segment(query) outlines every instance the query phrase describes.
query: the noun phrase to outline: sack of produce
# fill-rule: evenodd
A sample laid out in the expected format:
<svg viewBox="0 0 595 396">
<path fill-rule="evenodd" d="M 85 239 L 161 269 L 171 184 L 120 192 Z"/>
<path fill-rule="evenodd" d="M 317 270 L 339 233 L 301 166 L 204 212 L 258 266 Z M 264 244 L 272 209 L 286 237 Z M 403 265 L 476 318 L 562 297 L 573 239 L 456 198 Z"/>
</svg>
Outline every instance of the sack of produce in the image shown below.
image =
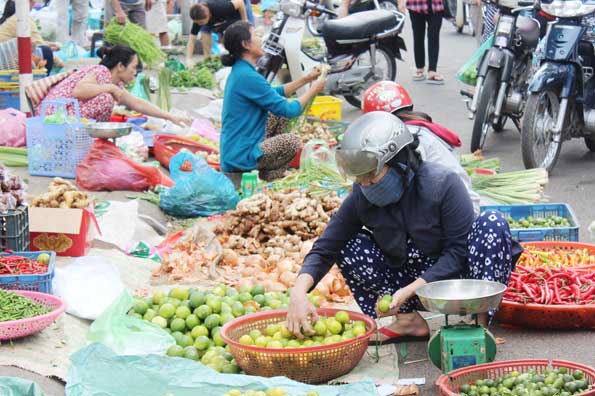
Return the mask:
<svg viewBox="0 0 595 396">
<path fill-rule="evenodd" d="M 170 188 L 173 184 L 172 180 L 155 167 L 142 165 L 127 157 L 115 144 L 104 139 L 96 139 L 88 155 L 76 168 L 76 182 L 81 188 L 92 191 L 116 191 L 121 190 L 144 191 L 162 185 Z"/>
<path fill-rule="evenodd" d="M 120 355 L 134 355 L 157 354 L 165 355 L 168 348 L 176 343 L 174 338 L 157 325 L 126 314 L 134 305 L 134 299 L 127 291 L 123 291 L 110 307 L 105 310 L 92 324 L 86 339 L 91 342 L 98 342 L 107 346 Z"/>
<path fill-rule="evenodd" d="M 475 85 L 477 78 L 477 70 L 479 63 L 482 58 L 484 54 L 493 44 L 494 37 L 492 34 L 489 39 L 484 42 L 472 55 L 468 61 L 461 67 L 457 73 L 456 78 L 460 81 L 466 84 L 471 85 Z"/>
<path fill-rule="evenodd" d="M 160 206 L 163 211 L 171 215 L 181 217 L 188 217 L 209 216 L 226 212 L 235 208 L 240 199 L 231 181 L 224 175 L 212 169 L 202 157 L 186 152 L 180 152 L 171 158 L 169 168 L 175 185 L 161 194 Z M 186 170 L 185 163 L 189 163 L 193 169 L 189 171 L 182 170 L 183 166 Z"/>
</svg>

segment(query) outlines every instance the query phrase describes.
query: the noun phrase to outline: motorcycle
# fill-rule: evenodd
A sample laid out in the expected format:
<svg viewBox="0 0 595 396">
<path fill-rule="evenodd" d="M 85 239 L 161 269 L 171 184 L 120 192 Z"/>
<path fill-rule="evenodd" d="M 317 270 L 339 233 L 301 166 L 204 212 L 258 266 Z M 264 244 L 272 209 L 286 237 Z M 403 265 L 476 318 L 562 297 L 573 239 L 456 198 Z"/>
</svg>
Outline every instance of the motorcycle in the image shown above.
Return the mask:
<svg viewBox="0 0 595 396">
<path fill-rule="evenodd" d="M 531 80 L 528 88 L 529 94 L 521 131 L 522 158 L 526 168 L 543 167 L 549 172 L 553 170 L 559 156 L 562 143 L 572 138 L 583 138 L 589 151 L 595 151 L 595 81 L 593 74 L 595 63 L 595 53 L 593 45 L 593 37 L 586 39 L 587 28 L 584 24 L 586 16 L 595 12 L 595 4 L 576 0 L 548 0 L 536 2 L 535 8 L 557 18 L 557 22 L 552 24 L 547 38 L 545 55 L 540 67 Z"/>
<path fill-rule="evenodd" d="M 483 148 L 490 128 L 500 133 L 509 117 L 520 131 L 520 122 L 527 97 L 527 88 L 532 60 L 532 55 L 538 44 L 540 37 L 540 23 L 533 18 L 519 15 L 520 11 L 531 8 L 513 8 L 518 4 L 513 0 L 500 0 L 496 3 L 500 9 L 500 16 L 496 27 L 493 46 L 486 51 L 478 65 L 477 80 L 474 94 L 469 108 L 471 116 L 474 120 L 470 150 L 474 152 Z"/>
<path fill-rule="evenodd" d="M 445 2 L 445 6 L 447 9 L 447 13 L 448 17 L 444 17 L 451 22 L 456 29 L 458 33 L 462 34 L 465 27 L 468 27 L 471 35 L 474 36 L 477 34 L 472 17 L 470 0 L 449 0 Z"/>
<path fill-rule="evenodd" d="M 308 30 L 312 36 L 318 37 L 322 36 L 319 28 L 323 23 L 330 19 L 336 18 L 336 15 L 333 15 L 325 13 L 321 13 L 312 9 L 307 17 L 307 24 Z M 367 0 L 369 10 L 378 9 L 385 9 L 391 11 L 398 11 L 396 0 Z M 322 0 L 318 3 L 337 14 L 341 5 L 341 0 Z"/>
<path fill-rule="evenodd" d="M 263 44 L 264 56 L 257 62 L 257 69 L 268 81 L 272 81 L 283 66 L 287 65 L 291 80 L 295 81 L 301 78 L 312 68 L 326 64 L 331 68 L 326 79 L 326 94 L 344 96 L 348 103 L 361 109 L 361 96 L 368 87 L 377 81 L 394 80 L 396 76 L 396 63 L 395 58 L 402 59 L 401 50 L 406 50 L 405 43 L 399 35 L 404 25 L 405 16 L 397 11 L 377 10 L 361 12 L 344 18 L 326 21 L 320 28 L 327 50 L 321 56 L 315 58 L 302 49 L 302 42 L 305 31 L 305 19 L 311 10 L 323 13 L 335 13 L 323 6 L 306 0 L 281 0 L 276 19 L 271 31 Z M 299 93 L 304 92 L 304 88 Z"/>
</svg>

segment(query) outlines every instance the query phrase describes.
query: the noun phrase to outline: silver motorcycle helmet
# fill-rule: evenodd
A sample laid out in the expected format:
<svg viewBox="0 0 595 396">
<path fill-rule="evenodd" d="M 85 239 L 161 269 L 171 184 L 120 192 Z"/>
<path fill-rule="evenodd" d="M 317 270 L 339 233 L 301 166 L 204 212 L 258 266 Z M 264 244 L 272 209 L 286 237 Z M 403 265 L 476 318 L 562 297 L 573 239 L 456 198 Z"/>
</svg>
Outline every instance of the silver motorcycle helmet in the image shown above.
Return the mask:
<svg viewBox="0 0 595 396">
<path fill-rule="evenodd" d="M 397 117 L 391 113 L 379 111 L 372 111 L 361 116 L 346 129 L 343 139 L 336 150 L 336 159 L 339 169 L 343 175 L 355 181 L 367 178 L 371 178 L 380 173 L 386 164 L 408 145 L 414 142 L 414 138 L 404 123 Z"/>
</svg>

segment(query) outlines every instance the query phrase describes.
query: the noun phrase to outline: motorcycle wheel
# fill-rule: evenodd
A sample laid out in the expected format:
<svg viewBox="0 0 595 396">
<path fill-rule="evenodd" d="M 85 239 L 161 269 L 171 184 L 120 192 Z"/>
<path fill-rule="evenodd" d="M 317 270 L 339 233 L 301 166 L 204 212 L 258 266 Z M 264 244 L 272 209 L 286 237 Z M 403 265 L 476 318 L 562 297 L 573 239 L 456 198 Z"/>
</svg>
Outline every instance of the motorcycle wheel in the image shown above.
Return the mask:
<svg viewBox="0 0 595 396">
<path fill-rule="evenodd" d="M 387 62 L 387 70 L 383 70 L 383 74 L 378 78 L 372 77 L 365 83 L 363 88 L 354 95 L 350 95 L 344 96 L 347 102 L 358 109 L 362 109 L 362 95 L 367 88 L 378 81 L 387 81 L 385 80 L 395 81 L 397 69 L 397 67 L 394 53 L 386 47 L 381 45 L 376 48 L 376 60 L 383 59 Z M 360 61 L 360 58 L 369 54 L 369 52 L 365 52 L 359 55 L 353 65 L 357 65 Z"/>
<path fill-rule="evenodd" d="M 523 163 L 526 169 L 542 167 L 551 172 L 556 164 L 562 145 L 561 138 L 557 143 L 554 139 L 551 130 L 555 125 L 560 107 L 558 92 L 550 90 L 546 90 L 538 93 L 531 93 L 527 101 L 521 131 L 521 143 Z"/>
<path fill-rule="evenodd" d="M 488 133 L 492 126 L 491 118 L 495 107 L 496 96 L 497 92 L 498 74 L 495 69 L 489 69 L 484 80 L 483 86 L 480 89 L 478 103 L 473 126 L 470 150 L 472 153 L 483 148 Z"/>
<path fill-rule="evenodd" d="M 584 139 L 585 143 L 587 147 L 591 152 L 595 152 L 595 136 L 585 136 Z"/>
</svg>

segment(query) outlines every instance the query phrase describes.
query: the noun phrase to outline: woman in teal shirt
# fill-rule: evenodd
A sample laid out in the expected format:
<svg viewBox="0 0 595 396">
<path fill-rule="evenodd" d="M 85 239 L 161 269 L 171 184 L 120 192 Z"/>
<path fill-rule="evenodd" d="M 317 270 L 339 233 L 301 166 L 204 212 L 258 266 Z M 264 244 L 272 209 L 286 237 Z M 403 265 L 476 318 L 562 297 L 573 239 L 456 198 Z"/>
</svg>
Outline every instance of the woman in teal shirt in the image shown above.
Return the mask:
<svg viewBox="0 0 595 396">
<path fill-rule="evenodd" d="M 233 67 L 225 85 L 222 119 L 222 129 L 220 143 L 221 153 L 221 169 L 226 172 L 242 172 L 258 169 L 260 178 L 267 181 L 282 177 L 301 146 L 301 139 L 294 134 L 284 133 L 285 123 L 280 118 L 288 119 L 300 116 L 306 104 L 324 89 L 324 81 L 317 80 L 320 71 L 315 69 L 302 79 L 274 88 L 255 69 L 256 61 L 264 54 L 261 48 L 261 41 L 255 34 L 253 26 L 249 22 L 241 21 L 235 23 L 226 30 L 224 36 L 224 45 L 229 54 L 222 56 L 222 64 Z M 311 86 L 304 94 L 293 101 L 286 100 L 301 87 L 312 82 Z"/>
</svg>

